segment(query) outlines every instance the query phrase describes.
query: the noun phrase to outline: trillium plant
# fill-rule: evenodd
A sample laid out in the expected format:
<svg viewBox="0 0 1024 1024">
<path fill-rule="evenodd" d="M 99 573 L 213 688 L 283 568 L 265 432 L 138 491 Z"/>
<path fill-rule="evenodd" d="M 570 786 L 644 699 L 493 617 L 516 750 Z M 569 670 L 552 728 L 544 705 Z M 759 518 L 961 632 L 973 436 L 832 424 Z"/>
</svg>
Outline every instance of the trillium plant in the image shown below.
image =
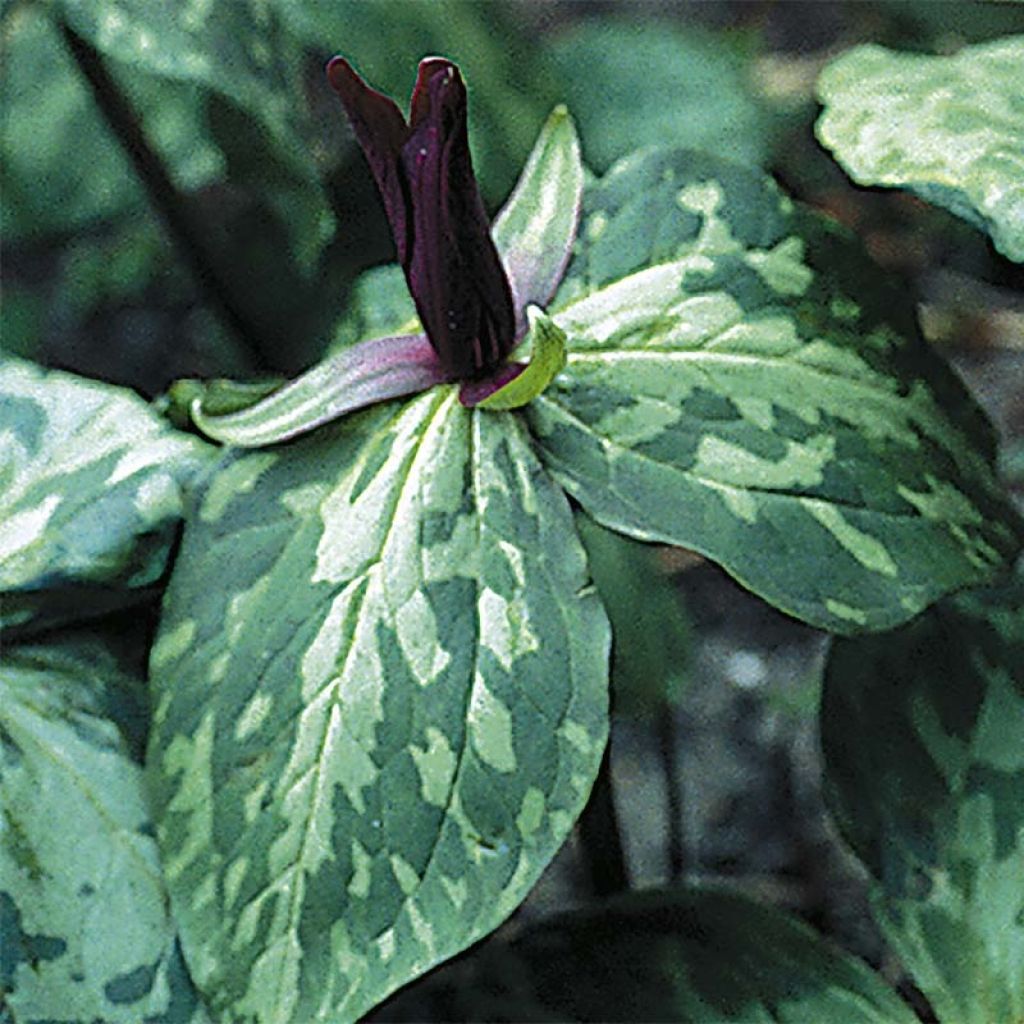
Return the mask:
<svg viewBox="0 0 1024 1024">
<path fill-rule="evenodd" d="M 996 477 L 993 431 L 957 377 L 919 335 L 910 303 L 840 227 L 789 199 L 768 176 L 704 153 L 667 147 L 637 151 L 598 177 L 585 172 L 573 120 L 563 107 L 550 115 L 508 200 L 490 224 L 469 157 L 466 88 L 455 64 L 436 56 L 421 61 L 407 116 L 337 56 L 326 73 L 380 192 L 398 260 L 353 291 L 353 315 L 383 326 L 372 336 L 340 338 L 326 360 L 280 388 L 191 382 L 171 391 L 195 429 L 176 429 L 130 393 L 10 359 L 0 364 L 3 421 L 0 616 L 13 642 L 4 680 L 5 820 L 13 823 L 0 899 L 10 924 L 12 1020 L 306 1022 L 356 1020 L 398 988 L 495 930 L 522 902 L 575 825 L 597 777 L 607 741 L 612 630 L 576 526 L 584 516 L 626 537 L 692 549 L 781 611 L 837 636 L 822 703 L 830 801 L 843 834 L 873 875 L 880 926 L 944 1021 L 1012 1020 L 1024 1014 L 1024 847 L 1020 798 L 1024 644 L 1019 583 L 1001 584 L 1021 549 L 1022 523 Z M 507 996 L 564 961 L 606 1002 L 552 1004 L 545 1019 L 593 1019 L 615 1003 L 628 921 L 659 921 L 639 972 L 689 964 L 671 983 L 679 1020 L 913 1021 L 914 1013 L 865 966 L 791 920 L 736 896 L 678 887 L 616 904 L 618 918 L 562 925 L 567 945 L 529 934 L 505 950 Z M 83 614 L 129 608 L 157 589 L 163 593 L 144 687 L 110 651 L 70 630 Z M 887 737 L 927 767 L 928 795 L 889 775 Z M 963 691 L 940 687 L 942 663 L 956 663 Z M 110 942 L 102 920 L 127 922 Z"/>
</svg>

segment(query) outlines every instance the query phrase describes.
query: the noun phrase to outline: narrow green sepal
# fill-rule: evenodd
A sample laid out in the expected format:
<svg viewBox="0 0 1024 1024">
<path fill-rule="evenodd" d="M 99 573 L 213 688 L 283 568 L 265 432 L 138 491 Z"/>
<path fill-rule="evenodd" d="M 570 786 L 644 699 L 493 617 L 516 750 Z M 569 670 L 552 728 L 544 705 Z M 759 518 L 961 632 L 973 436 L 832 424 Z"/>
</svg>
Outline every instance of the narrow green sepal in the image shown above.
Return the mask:
<svg viewBox="0 0 1024 1024">
<path fill-rule="evenodd" d="M 476 404 L 481 408 L 492 410 L 510 410 L 523 407 L 543 392 L 566 365 L 566 334 L 539 307 L 530 305 L 527 309 L 528 327 L 527 338 L 531 343 L 532 355 L 529 363 L 521 373 Z"/>
<path fill-rule="evenodd" d="M 348 347 L 267 396 L 234 412 L 215 414 L 207 406 L 204 394 L 192 398 L 189 409 L 192 420 L 205 435 L 222 443 L 251 448 L 262 447 L 287 441 L 349 413 L 377 403 L 417 393 L 449 380 L 424 334 L 369 339 Z"/>
</svg>

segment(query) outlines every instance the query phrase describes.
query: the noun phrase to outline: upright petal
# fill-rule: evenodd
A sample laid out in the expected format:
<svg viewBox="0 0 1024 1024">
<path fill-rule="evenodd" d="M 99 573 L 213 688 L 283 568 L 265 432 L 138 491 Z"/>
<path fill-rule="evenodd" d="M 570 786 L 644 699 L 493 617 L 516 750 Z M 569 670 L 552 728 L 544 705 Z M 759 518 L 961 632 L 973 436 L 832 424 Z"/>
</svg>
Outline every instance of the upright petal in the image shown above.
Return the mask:
<svg viewBox="0 0 1024 1024">
<path fill-rule="evenodd" d="M 450 61 L 442 57 L 428 57 L 421 60 L 418 66 L 417 80 L 412 93 L 410 102 L 409 125 L 411 129 L 415 129 L 425 118 L 430 108 L 429 83 L 436 73 L 450 70 L 458 75 L 457 67 Z"/>
<path fill-rule="evenodd" d="M 340 97 L 357 140 L 363 151 L 382 197 L 397 249 L 399 263 L 405 267 L 409 246 L 408 198 L 404 186 L 401 168 L 401 150 L 409 135 L 409 129 L 399 108 L 391 99 L 367 85 L 343 57 L 335 57 L 327 65 L 328 81 Z"/>
<path fill-rule="evenodd" d="M 473 172 L 468 145 L 466 90 L 456 67 L 447 61 L 430 57 L 421 67 L 412 105 L 412 130 L 400 153 L 412 210 L 411 250 L 403 266 L 421 321 L 444 366 L 456 377 L 476 377 L 495 368 L 515 345 L 515 319 L 510 287 L 490 234 L 486 213 Z"/>
</svg>

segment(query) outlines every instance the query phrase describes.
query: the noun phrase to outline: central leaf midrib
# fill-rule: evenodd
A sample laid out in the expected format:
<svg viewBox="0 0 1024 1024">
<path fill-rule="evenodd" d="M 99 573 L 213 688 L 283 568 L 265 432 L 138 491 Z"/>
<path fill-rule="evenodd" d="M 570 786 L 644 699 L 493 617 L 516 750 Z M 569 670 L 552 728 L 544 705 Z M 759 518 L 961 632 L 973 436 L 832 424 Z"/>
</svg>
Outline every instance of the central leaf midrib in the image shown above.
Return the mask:
<svg viewBox="0 0 1024 1024">
<path fill-rule="evenodd" d="M 294 883 L 290 888 L 291 899 L 286 914 L 286 928 L 281 934 L 281 938 L 297 933 L 301 915 L 296 910 L 301 904 L 305 889 L 303 871 L 310 836 L 315 830 L 313 823 L 316 821 L 322 793 L 321 780 L 324 759 L 323 752 L 329 730 L 330 715 L 335 701 L 326 710 L 317 755 L 311 770 L 317 777 L 313 783 L 310 811 L 305 820 L 298 852 L 294 861 L 277 874 L 277 882 L 289 874 L 294 875 Z M 347 582 L 346 587 L 360 578 L 369 577 L 375 568 L 380 565 L 395 527 L 395 511 L 400 505 L 406 489 L 421 456 L 423 442 L 433 419 L 444 404 L 445 398 L 452 398 L 440 389 L 418 429 L 418 435 L 409 455 L 406 470 L 394 488 L 394 497 L 389 506 L 389 523 L 380 543 L 377 557 L 369 560 L 355 572 Z M 275 1012 L 280 1013 L 285 971 L 281 964 L 276 972 L 276 989 L 272 1003 Z M 317 697 L 336 684 L 339 676 L 337 670 L 317 693 Z M 359 608 L 370 588 L 366 586 L 359 599 Z M 354 650 L 350 644 L 341 671 Z M 408 409 L 410 403 L 402 406 L 397 415 Z"/>
</svg>

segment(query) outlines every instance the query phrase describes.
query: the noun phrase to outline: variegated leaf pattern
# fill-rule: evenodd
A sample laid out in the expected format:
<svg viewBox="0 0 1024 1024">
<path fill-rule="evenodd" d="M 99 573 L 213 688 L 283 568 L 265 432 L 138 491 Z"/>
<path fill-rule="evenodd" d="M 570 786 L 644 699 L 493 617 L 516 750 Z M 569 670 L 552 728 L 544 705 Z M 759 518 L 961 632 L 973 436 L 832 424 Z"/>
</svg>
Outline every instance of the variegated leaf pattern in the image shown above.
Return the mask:
<svg viewBox="0 0 1024 1024">
<path fill-rule="evenodd" d="M 747 587 L 796 617 L 839 633 L 893 627 L 954 588 L 987 580 L 1020 545 L 1020 523 L 993 476 L 991 430 L 958 381 L 917 335 L 910 306 L 843 235 L 790 203 L 766 178 L 700 154 L 656 150 L 627 159 L 587 191 L 579 248 L 553 308 L 553 319 L 568 335 L 568 368 L 526 410 L 543 462 L 595 519 L 624 533 L 694 548 L 720 563 Z"/>
<path fill-rule="evenodd" d="M 858 184 L 908 188 L 926 200 L 939 204 L 988 232 L 999 250 L 1012 260 L 1024 263 L 1024 73 L 1024 34 L 965 48 L 956 54 L 936 56 L 894 52 L 873 44 L 855 47 L 827 65 L 818 82 L 818 94 L 825 109 L 816 127 L 818 137 Z"/>
<path fill-rule="evenodd" d="M 18 1024 L 64 1021 L 102 1021 L 106 1024 L 205 1024 L 208 1020 L 188 977 L 168 913 L 166 893 L 143 784 L 138 722 L 132 714 L 146 707 L 142 681 L 125 674 L 110 653 L 96 639 L 78 639 L 5 650 L 0 673 L 0 923 L 0 995 Z"/>
<path fill-rule="evenodd" d="M 183 507 L 183 488 L 214 451 L 195 438 L 173 431 L 132 392 L 8 358 L 0 362 L 0 626 L 26 626 L 93 615 L 138 600 L 138 589 L 154 583 L 164 571 L 170 547 Z"/>
<path fill-rule="evenodd" d="M 151 661 L 156 713 L 149 754 L 159 841 L 188 966 L 219 1017 L 239 1023 L 354 1019 L 393 989 L 487 933 L 515 908 L 568 833 L 596 775 L 606 734 L 608 624 L 587 572 L 566 498 L 543 471 L 515 414 L 465 410 L 452 388 L 438 388 L 403 404 L 378 405 L 273 451 L 227 454 L 186 527 Z"/>
<path fill-rule="evenodd" d="M 417 1011 L 430 999 L 439 1007 L 435 1019 L 450 1021 L 674 1021 L 698 1024 L 913 1024 L 918 1019 L 877 973 L 828 942 L 793 917 L 739 895 L 720 890 L 678 886 L 624 894 L 603 904 L 546 918 L 510 939 L 491 939 L 468 963 L 454 964 L 409 991 Z M 399 995 L 392 1020 L 409 1020 Z"/>
<path fill-rule="evenodd" d="M 821 720 L 828 799 L 842 831 L 874 877 L 873 910 L 882 930 L 944 1024 L 986 1024 L 1024 1020 L 1024 570 L 1005 586 L 970 592 L 942 604 L 897 633 L 836 643 L 827 666 Z"/>
</svg>

